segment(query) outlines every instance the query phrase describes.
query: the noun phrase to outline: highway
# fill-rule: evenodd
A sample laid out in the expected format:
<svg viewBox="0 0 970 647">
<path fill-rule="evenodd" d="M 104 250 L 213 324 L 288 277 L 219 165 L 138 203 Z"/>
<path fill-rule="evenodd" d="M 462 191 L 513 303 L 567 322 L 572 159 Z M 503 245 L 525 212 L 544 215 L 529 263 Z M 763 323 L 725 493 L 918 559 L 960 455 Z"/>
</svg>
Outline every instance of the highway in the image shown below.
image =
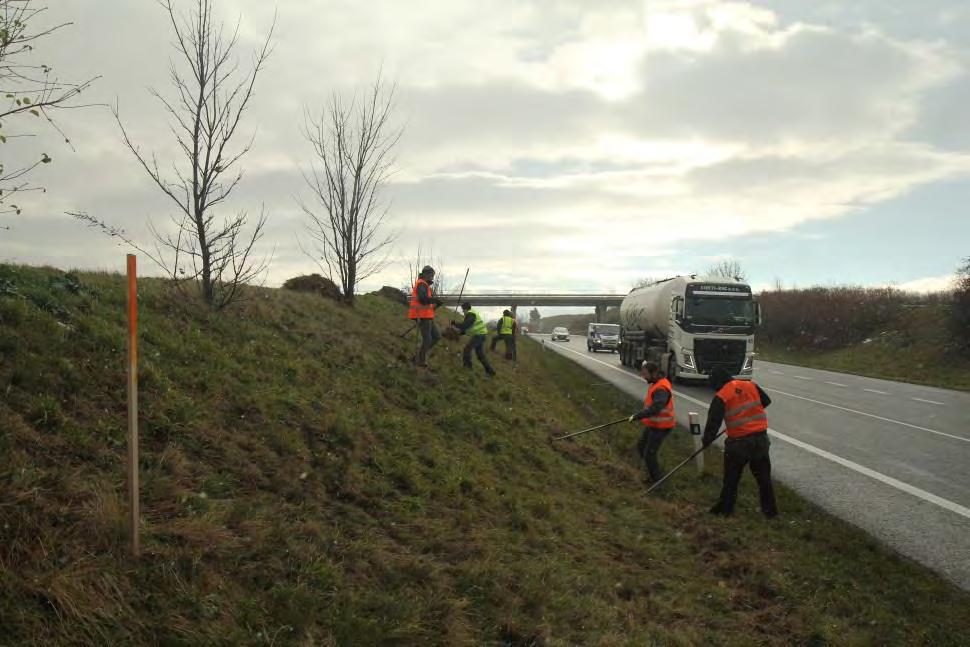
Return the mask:
<svg viewBox="0 0 970 647">
<path fill-rule="evenodd" d="M 760 361 L 755 364 L 755 379 L 773 398 L 768 410 L 774 477 L 831 513 L 862 528 L 894 550 L 933 569 L 965 589 L 970 590 L 970 393 L 934 388 Z M 587 352 L 585 336 L 572 336 L 569 342 L 551 342 L 547 335 L 532 335 L 533 340 L 583 365 L 593 373 L 642 400 L 647 386 L 636 372 L 621 365 L 617 354 Z M 706 387 L 675 385 L 677 418 L 686 426 L 687 412 L 700 412 L 702 426 L 713 391 Z M 666 457 L 668 467 L 675 457 Z M 712 503 L 718 493 L 711 490 Z"/>
</svg>

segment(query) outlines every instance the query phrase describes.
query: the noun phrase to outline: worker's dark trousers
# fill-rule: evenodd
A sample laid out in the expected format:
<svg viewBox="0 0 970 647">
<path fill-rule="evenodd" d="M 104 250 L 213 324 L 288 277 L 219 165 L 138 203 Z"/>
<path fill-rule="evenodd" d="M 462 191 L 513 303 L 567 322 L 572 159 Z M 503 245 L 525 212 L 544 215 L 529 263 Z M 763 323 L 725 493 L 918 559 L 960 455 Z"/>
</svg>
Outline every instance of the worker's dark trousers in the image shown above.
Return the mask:
<svg viewBox="0 0 970 647">
<path fill-rule="evenodd" d="M 471 357 L 473 350 L 478 359 L 485 369 L 486 373 L 490 375 L 496 374 L 489 361 L 484 349 L 486 339 L 486 335 L 475 335 L 470 338 L 463 350 L 463 363 L 466 368 L 473 368 Z"/>
<path fill-rule="evenodd" d="M 417 366 L 426 366 L 428 355 L 431 349 L 441 338 L 441 334 L 433 319 L 418 319 L 417 323 L 422 342 L 418 352 L 417 361 Z"/>
<path fill-rule="evenodd" d="M 497 345 L 500 340 L 506 340 L 507 338 L 509 336 L 502 334 L 497 334 L 493 337 L 492 337 L 490 349 L 491 351 L 495 351 Z M 506 341 L 506 347 L 508 342 Z"/>
<path fill-rule="evenodd" d="M 770 444 L 766 431 L 737 438 L 729 438 L 725 441 L 723 485 L 719 501 L 711 511 L 723 514 L 732 514 L 735 505 L 738 486 L 745 466 L 748 465 L 758 484 L 761 510 L 767 516 L 772 517 L 778 514 L 771 478 L 771 467 L 769 455 Z"/>
<path fill-rule="evenodd" d="M 657 481 L 664 475 L 659 465 L 658 458 L 658 453 L 661 445 L 671 430 L 660 430 L 644 427 L 643 433 L 638 443 L 638 452 L 644 461 L 650 477 L 653 482 Z"/>
<path fill-rule="evenodd" d="M 517 355 L 515 335 L 511 334 L 506 336 L 505 337 L 505 343 L 506 351 L 505 358 L 513 361 L 517 360 Z"/>
</svg>

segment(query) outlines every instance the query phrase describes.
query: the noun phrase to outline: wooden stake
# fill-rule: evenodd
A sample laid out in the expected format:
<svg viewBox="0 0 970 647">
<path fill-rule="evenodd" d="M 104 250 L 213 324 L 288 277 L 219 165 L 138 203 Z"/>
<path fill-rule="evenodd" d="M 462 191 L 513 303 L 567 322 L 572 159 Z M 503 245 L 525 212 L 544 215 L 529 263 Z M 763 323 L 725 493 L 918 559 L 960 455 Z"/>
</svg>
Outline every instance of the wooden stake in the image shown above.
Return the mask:
<svg viewBox="0 0 970 647">
<path fill-rule="evenodd" d="M 127 394 L 128 400 L 128 455 L 127 459 L 128 475 L 128 492 L 130 516 L 131 551 L 133 556 L 138 557 L 140 553 L 140 539 L 139 482 L 138 415 L 137 320 L 138 313 L 136 255 L 128 254 L 127 259 L 127 268 L 128 344 Z"/>
</svg>

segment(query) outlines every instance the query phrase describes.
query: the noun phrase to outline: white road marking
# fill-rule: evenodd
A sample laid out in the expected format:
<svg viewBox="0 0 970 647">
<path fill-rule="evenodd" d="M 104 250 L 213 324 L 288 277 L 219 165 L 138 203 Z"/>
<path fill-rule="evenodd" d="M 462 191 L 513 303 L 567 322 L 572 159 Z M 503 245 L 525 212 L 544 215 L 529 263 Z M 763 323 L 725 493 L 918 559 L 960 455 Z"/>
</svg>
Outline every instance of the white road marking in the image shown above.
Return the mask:
<svg viewBox="0 0 970 647">
<path fill-rule="evenodd" d="M 817 404 L 877 419 L 886 422 L 892 423 L 935 434 L 970 443 L 970 438 L 966 438 L 927 428 L 897 420 L 888 418 L 825 402 L 815 400 L 801 396 L 789 393 L 770 387 L 762 387 L 767 391 L 776 392 L 786 396 L 811 402 Z"/>
<path fill-rule="evenodd" d="M 911 397 L 912 400 L 931 404 L 945 406 L 946 404 L 947 403 L 924 399 L 915 397 Z"/>
<path fill-rule="evenodd" d="M 861 474 L 964 517 L 970 520 L 970 509 L 921 489 L 809 444 L 769 428 L 772 436 Z M 970 442 L 970 440 L 913 425 L 868 414 L 789 394 L 773 389 L 766 389 L 794 397 L 876 418 Z M 637 380 L 641 379 L 628 371 L 566 347 L 562 348 L 567 351 L 571 352 L 585 359 L 599 363 Z M 685 394 L 674 391 L 677 396 L 707 409 L 708 405 L 702 401 Z"/>
<path fill-rule="evenodd" d="M 769 371 L 773 374 L 778 375 L 784 375 L 784 373 L 780 371 L 774 370 Z"/>
<path fill-rule="evenodd" d="M 813 378 L 802 376 L 795 375 L 794 378 L 796 379 L 808 381 L 813 381 Z"/>
<path fill-rule="evenodd" d="M 827 381 L 824 383 L 840 387 L 846 388 L 848 386 L 847 385 L 840 383 L 832 381 Z"/>
<path fill-rule="evenodd" d="M 877 394 L 884 395 L 890 395 L 889 393 L 882 391 L 874 389 L 871 389 L 865 388 L 864 391 Z"/>
</svg>

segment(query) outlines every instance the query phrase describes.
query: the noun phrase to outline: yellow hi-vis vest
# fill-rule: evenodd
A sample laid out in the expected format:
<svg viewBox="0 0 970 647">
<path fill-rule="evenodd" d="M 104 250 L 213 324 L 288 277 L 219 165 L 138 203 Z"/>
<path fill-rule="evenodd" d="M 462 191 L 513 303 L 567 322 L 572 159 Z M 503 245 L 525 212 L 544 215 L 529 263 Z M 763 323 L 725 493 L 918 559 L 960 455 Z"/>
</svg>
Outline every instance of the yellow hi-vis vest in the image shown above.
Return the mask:
<svg viewBox="0 0 970 647">
<path fill-rule="evenodd" d="M 487 335 L 487 327 L 485 322 L 479 314 L 475 310 L 471 309 L 467 312 L 475 316 L 475 321 L 471 327 L 466 331 L 469 336 Z"/>
<path fill-rule="evenodd" d="M 500 320 L 498 328 L 498 334 L 505 335 L 509 335 L 513 334 L 514 326 L 514 318 L 507 316 L 503 316 Z"/>
</svg>

